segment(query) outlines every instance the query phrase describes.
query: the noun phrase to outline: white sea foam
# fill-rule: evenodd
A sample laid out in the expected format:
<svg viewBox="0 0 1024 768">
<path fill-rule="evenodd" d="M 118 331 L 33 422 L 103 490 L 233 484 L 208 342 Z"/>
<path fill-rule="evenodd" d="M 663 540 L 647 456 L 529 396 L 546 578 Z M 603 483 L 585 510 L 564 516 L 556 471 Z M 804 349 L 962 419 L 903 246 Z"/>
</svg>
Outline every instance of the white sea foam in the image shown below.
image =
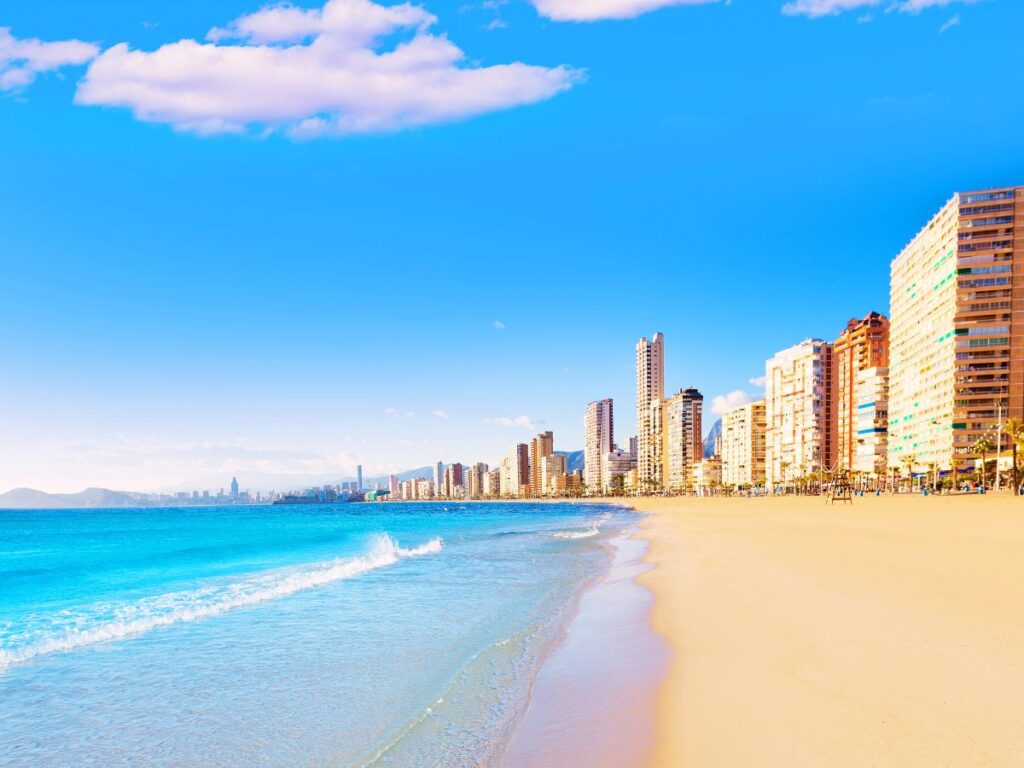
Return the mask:
<svg viewBox="0 0 1024 768">
<path fill-rule="evenodd" d="M 552 537 L 562 539 L 580 539 L 593 537 L 599 535 L 600 530 L 596 524 L 589 529 L 585 530 L 559 531 L 552 534 Z"/>
<path fill-rule="evenodd" d="M 0 635 L 0 674 L 12 664 L 28 661 L 38 656 L 143 634 L 157 628 L 214 617 L 232 610 L 287 596 L 305 590 L 356 577 L 366 572 L 396 564 L 400 559 L 439 553 L 443 545 L 439 537 L 417 547 L 405 549 L 385 533 L 374 538 L 367 552 L 362 555 L 318 563 L 298 569 L 277 570 L 250 576 L 239 581 L 187 591 L 167 593 L 126 604 L 97 604 L 76 612 L 66 612 L 44 619 L 37 628 L 6 636 Z"/>
</svg>

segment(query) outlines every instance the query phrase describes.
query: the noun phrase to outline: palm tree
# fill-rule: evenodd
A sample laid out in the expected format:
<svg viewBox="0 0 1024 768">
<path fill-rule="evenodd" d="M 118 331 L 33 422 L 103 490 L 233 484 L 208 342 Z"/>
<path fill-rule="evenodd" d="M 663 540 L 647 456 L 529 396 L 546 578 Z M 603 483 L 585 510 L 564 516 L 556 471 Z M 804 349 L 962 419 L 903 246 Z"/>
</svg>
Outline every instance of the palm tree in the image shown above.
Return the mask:
<svg viewBox="0 0 1024 768">
<path fill-rule="evenodd" d="M 987 453 L 993 450 L 993 443 L 991 437 L 984 435 L 977 439 L 973 448 L 973 453 L 981 457 L 981 485 L 983 489 L 986 485 L 985 466 Z"/>
<path fill-rule="evenodd" d="M 1018 446 L 1024 443 L 1024 421 L 1017 418 L 1009 418 L 1004 426 L 1004 431 L 1011 441 L 1012 447 L 1012 463 L 1014 483 L 1014 493 L 1016 494 L 1020 481 L 1017 460 Z"/>
<path fill-rule="evenodd" d="M 913 473 L 914 467 L 917 462 L 916 456 L 912 454 L 902 457 L 901 462 L 907 470 L 909 481 L 909 486 L 912 491 Z"/>
</svg>

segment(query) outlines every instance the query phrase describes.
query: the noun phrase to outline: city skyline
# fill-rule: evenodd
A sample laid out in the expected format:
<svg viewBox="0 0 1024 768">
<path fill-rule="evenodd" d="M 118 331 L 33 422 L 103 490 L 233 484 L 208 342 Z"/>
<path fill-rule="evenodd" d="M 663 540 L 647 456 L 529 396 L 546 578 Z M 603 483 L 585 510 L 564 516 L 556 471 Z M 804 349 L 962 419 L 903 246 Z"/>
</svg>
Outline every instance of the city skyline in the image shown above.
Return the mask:
<svg viewBox="0 0 1024 768">
<path fill-rule="evenodd" d="M 837 3 L 684 4 L 585 25 L 562 20 L 569 3 L 475 7 L 425 1 L 414 6 L 436 17 L 422 34 L 449 35 L 472 69 L 521 62 L 556 78 L 493 109 L 478 105 L 462 115 L 432 113 L 415 125 L 368 123 L 359 134 L 293 137 L 285 124 L 264 137 L 259 119 L 241 135 L 198 131 L 162 112 L 149 119 L 114 98 L 91 57 L 98 52 L 111 78 L 118 44 L 149 54 L 184 39 L 236 46 L 261 4 L 237 0 L 216 8 L 194 1 L 140 11 L 136 4 L 107 0 L 96 4 L 19 5 L 0 15 L 0 105 L 5 295 L 9 318 L 0 331 L 0 491 L 25 486 L 63 493 L 93 486 L 139 491 L 217 488 L 233 475 L 252 490 L 284 489 L 354 477 L 357 463 L 374 478 L 454 456 L 497 466 L 509 447 L 551 429 L 563 448 L 582 449 L 584 404 L 608 397 L 618 402 L 620 423 L 632 423 L 635 339 L 657 328 L 669 339 L 664 362 L 674 387 L 696 385 L 705 396 L 704 431 L 728 408 L 762 397 L 764 359 L 804 338 L 835 339 L 847 318 L 889 312 L 889 263 L 954 192 L 1020 183 L 1024 169 L 1019 132 L 987 131 L 970 117 L 984 106 L 992 124 L 1019 124 L 1022 104 L 997 98 L 1005 84 L 985 76 L 992 51 L 1012 47 L 1024 10 L 1015 3 L 876 3 Z M 59 70 L 30 55 L 34 44 L 74 40 L 86 46 L 61 49 Z M 737 42 L 724 57 L 721 40 Z"/>
</svg>

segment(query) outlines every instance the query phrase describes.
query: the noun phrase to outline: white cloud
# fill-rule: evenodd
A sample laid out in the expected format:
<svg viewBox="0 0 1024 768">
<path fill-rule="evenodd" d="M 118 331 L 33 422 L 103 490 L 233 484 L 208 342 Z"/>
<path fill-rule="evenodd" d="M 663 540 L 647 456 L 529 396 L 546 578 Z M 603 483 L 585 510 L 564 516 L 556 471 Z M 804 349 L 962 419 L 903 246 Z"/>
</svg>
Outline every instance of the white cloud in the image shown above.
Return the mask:
<svg viewBox="0 0 1024 768">
<path fill-rule="evenodd" d="M 736 390 L 724 395 L 720 395 L 713 398 L 711 407 L 712 413 L 719 416 L 732 409 L 748 404 L 754 400 L 752 396 L 741 390 Z"/>
<path fill-rule="evenodd" d="M 533 417 L 525 416 L 517 417 L 494 417 L 485 419 L 484 422 L 488 424 L 498 424 L 502 426 L 509 427 L 533 429 L 539 425 L 539 421 Z"/>
<path fill-rule="evenodd" d="M 953 27 L 958 26 L 961 22 L 961 18 L 959 14 L 956 14 L 942 25 L 939 30 L 940 34 L 944 33 Z"/>
<path fill-rule="evenodd" d="M 443 410 L 438 409 L 433 411 L 432 414 L 437 418 L 445 420 L 449 419 L 449 414 Z"/>
<path fill-rule="evenodd" d="M 493 322 L 493 326 L 495 329 L 502 330 L 506 328 L 506 325 L 502 321 L 496 320 Z"/>
<path fill-rule="evenodd" d="M 767 377 L 763 375 L 761 376 L 753 377 L 748 380 L 750 385 L 757 387 L 762 388 L 766 386 Z"/>
<path fill-rule="evenodd" d="M 31 84 L 39 73 L 56 70 L 65 66 L 85 64 L 99 53 L 97 45 L 76 40 L 71 40 L 48 42 L 37 39 L 19 39 L 14 37 L 9 27 L 0 27 L 0 91 L 11 91 L 23 88 Z"/>
<path fill-rule="evenodd" d="M 783 6 L 783 13 L 790 15 L 802 15 L 814 18 L 839 14 L 846 11 L 871 8 L 882 6 L 888 11 L 898 11 L 912 13 L 916 13 L 928 8 L 945 6 L 957 3 L 972 3 L 977 0 L 791 0 Z M 858 21 L 865 18 L 861 17 Z"/>
<path fill-rule="evenodd" d="M 607 19 L 621 19 L 632 18 L 664 7 L 686 5 L 701 5 L 715 2 L 719 0 L 530 0 L 540 15 L 556 21 L 570 21 L 589 22 Z"/>
<path fill-rule="evenodd" d="M 515 63 L 487 66 L 466 65 L 464 53 L 444 36 L 428 32 L 437 18 L 411 3 L 385 7 L 368 0 L 330 0 L 320 9 L 302 9 L 289 5 L 269 6 L 209 32 L 205 43 L 186 38 L 151 51 L 133 50 L 124 42 L 107 49 L 92 62 L 76 94 L 76 103 L 129 108 L 138 120 L 173 124 L 177 129 L 202 134 L 239 133 L 255 127 L 267 131 L 283 130 L 295 138 L 388 131 L 455 120 L 548 99 L 580 82 L 584 72 L 564 66 L 546 67 Z M 380 38 L 402 39 L 381 47 Z"/>
</svg>

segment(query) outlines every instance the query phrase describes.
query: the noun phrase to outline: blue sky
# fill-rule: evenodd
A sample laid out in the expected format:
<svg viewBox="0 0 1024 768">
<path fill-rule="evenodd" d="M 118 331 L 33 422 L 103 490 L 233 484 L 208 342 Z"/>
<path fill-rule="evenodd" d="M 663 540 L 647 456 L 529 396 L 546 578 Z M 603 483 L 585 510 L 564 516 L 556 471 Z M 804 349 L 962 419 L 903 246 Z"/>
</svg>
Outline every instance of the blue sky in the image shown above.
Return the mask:
<svg viewBox="0 0 1024 768">
<path fill-rule="evenodd" d="M 0 324 L 0 490 L 25 485 L 63 492 L 93 485 L 144 490 L 225 485 L 235 473 L 244 487 L 281 489 L 345 476 L 361 461 L 370 473 L 443 461 L 495 461 L 513 443 L 550 428 L 560 449 L 581 448 L 583 406 L 594 398 L 615 397 L 619 439 L 634 433 L 633 346 L 640 335 L 666 333 L 668 390 L 696 384 L 708 400 L 741 390 L 753 396 L 767 356 L 808 336 L 834 337 L 849 317 L 888 308 L 888 262 L 954 190 L 1024 182 L 1020 45 L 1024 6 L 1012 0 L 958 2 L 863 0 L 744 0 L 659 6 L 659 0 L 427 1 L 397 10 L 363 4 L 316 13 L 324 3 L 303 1 L 279 18 L 248 1 L 6 3 L 0 12 L 0 85 L 0 262 L 5 323 Z"/>
</svg>

